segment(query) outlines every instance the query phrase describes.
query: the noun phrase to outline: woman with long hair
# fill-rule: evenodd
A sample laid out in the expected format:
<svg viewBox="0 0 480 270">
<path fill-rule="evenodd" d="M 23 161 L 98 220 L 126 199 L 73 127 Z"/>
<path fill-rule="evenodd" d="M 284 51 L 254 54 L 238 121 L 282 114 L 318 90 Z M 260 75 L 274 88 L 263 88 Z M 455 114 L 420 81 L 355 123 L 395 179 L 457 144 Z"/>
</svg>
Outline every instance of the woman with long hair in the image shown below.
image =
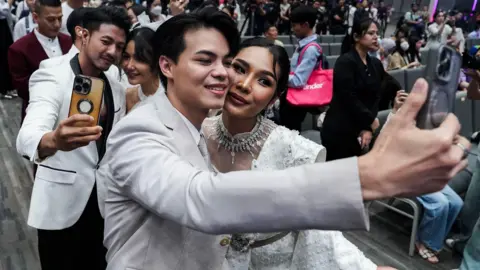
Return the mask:
<svg viewBox="0 0 480 270">
<path fill-rule="evenodd" d="M 202 130 L 206 138 L 212 164 L 216 170 L 222 173 L 243 170 L 278 170 L 309 163 L 325 161 L 325 148 L 282 126 L 278 126 L 263 116 L 266 109 L 287 89 L 289 70 L 289 59 L 285 50 L 264 38 L 253 38 L 243 42 L 238 53 L 233 59 L 229 73 L 231 87 L 227 94 L 222 114 L 205 120 Z M 331 270 L 350 269 L 389 269 L 376 266 L 339 232 L 331 231 L 308 230 L 291 232 L 236 234 L 232 236 L 232 241 L 226 256 L 226 262 L 229 269 L 298 269 L 327 269 Z"/>
<path fill-rule="evenodd" d="M 370 17 L 359 21 L 354 21 L 351 34 L 346 36 L 342 45 L 342 54 L 337 60 L 334 68 L 333 83 L 333 97 L 323 123 L 322 132 L 322 143 L 327 149 L 327 161 L 361 155 L 369 147 L 374 131 L 378 126 L 377 116 L 379 103 L 381 96 L 381 83 L 386 75 L 386 73 L 380 60 L 374 57 L 370 57 L 368 53 L 379 49 L 377 24 Z"/>
<path fill-rule="evenodd" d="M 153 57 L 153 51 L 151 43 L 154 33 L 154 31 L 149 28 L 138 28 L 129 33 L 123 55 L 122 64 L 123 69 L 127 76 L 130 84 L 135 86 L 127 89 L 126 96 L 127 103 L 126 108 L 128 113 L 137 103 L 146 99 L 147 97 L 163 91 L 160 82 L 159 75 L 159 71 L 156 63 L 151 63 L 150 59 Z"/>
</svg>

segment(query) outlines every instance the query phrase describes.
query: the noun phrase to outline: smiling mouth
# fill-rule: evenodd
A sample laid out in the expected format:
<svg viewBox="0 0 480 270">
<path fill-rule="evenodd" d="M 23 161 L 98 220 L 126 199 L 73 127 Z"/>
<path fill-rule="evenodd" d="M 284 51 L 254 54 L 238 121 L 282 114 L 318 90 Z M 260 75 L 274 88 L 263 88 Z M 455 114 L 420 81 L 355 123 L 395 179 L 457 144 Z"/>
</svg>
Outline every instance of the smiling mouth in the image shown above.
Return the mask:
<svg viewBox="0 0 480 270">
<path fill-rule="evenodd" d="M 248 103 L 244 98 L 239 95 L 232 92 L 229 92 L 228 95 L 234 103 L 238 104 L 239 105 L 247 105 Z"/>
<path fill-rule="evenodd" d="M 217 95 L 219 95 L 223 96 L 225 93 L 227 89 L 227 86 L 225 85 L 212 85 L 208 86 L 205 86 L 205 88 L 209 90 L 211 92 Z"/>
</svg>

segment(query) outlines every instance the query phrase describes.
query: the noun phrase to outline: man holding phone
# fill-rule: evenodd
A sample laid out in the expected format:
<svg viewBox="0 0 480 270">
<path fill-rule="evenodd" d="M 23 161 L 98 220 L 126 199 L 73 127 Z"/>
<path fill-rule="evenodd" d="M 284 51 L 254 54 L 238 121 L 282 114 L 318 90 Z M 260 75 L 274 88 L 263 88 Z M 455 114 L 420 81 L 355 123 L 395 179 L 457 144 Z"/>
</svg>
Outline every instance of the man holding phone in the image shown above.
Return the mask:
<svg viewBox="0 0 480 270">
<path fill-rule="evenodd" d="M 38 229 L 38 247 L 42 269 L 81 270 L 104 270 L 106 266 L 105 256 L 106 251 L 103 245 L 103 219 L 100 214 L 97 193 L 103 192 L 101 183 L 97 182 L 102 173 L 98 169 L 103 161 L 106 140 L 111 129 L 125 113 L 125 89 L 117 80 L 104 73 L 120 59 L 126 40 L 130 25 L 126 11 L 118 7 L 102 7 L 87 11 L 83 16 L 82 43 L 79 54 L 75 55 L 71 60 L 62 62 L 56 66 L 40 69 L 33 74 L 30 80 L 30 99 L 25 120 L 19 132 L 17 140 L 17 151 L 26 158 L 38 164 L 31 200 L 28 222 L 30 226 Z M 105 85 L 103 106 L 99 124 L 90 115 L 69 115 L 74 78 L 78 74 L 102 79 Z M 93 104 L 99 109 L 100 104 Z"/>
</svg>

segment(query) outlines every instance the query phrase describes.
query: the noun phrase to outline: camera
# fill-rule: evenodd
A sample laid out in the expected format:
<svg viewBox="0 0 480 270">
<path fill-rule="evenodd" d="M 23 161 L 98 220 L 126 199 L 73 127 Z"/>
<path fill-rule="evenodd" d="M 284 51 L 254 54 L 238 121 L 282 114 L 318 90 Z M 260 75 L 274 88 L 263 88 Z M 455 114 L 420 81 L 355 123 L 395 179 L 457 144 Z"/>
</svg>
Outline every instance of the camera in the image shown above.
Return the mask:
<svg viewBox="0 0 480 270">
<path fill-rule="evenodd" d="M 74 87 L 74 91 L 82 95 L 88 95 L 91 89 L 91 81 L 89 78 L 83 77 L 77 77 L 76 79 L 75 77 Z"/>
</svg>

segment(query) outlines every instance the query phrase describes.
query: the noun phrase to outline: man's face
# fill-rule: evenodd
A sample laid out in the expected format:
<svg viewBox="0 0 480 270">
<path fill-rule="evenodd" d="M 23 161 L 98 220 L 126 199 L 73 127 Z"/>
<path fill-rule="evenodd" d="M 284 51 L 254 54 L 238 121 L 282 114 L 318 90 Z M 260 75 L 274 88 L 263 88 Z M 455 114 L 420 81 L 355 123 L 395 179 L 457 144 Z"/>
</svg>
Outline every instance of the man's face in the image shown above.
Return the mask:
<svg viewBox="0 0 480 270">
<path fill-rule="evenodd" d="M 305 38 L 307 34 L 306 34 L 308 27 L 308 23 L 304 22 L 306 23 L 292 23 L 292 30 L 295 36 L 299 39 Z"/>
<path fill-rule="evenodd" d="M 272 40 L 276 40 L 278 36 L 278 32 L 276 27 L 274 26 L 273 26 L 269 28 L 268 29 L 265 33 L 265 36 L 270 39 Z"/>
<path fill-rule="evenodd" d="M 57 7 L 43 6 L 39 10 L 39 12 L 33 12 L 33 18 L 38 25 L 39 32 L 44 35 L 50 38 L 54 39 L 58 34 L 60 30 L 62 21 L 62 10 L 61 6 Z"/>
<path fill-rule="evenodd" d="M 120 60 L 126 39 L 126 35 L 123 29 L 111 24 L 102 24 L 97 31 L 90 32 L 86 29 L 82 31 L 83 35 L 83 49 L 91 62 L 98 70 L 105 71 L 109 69 L 111 65 L 116 63 Z"/>
<path fill-rule="evenodd" d="M 320 2 L 319 1 L 315 1 L 313 4 L 313 6 L 315 9 L 319 9 L 320 7 Z"/>
<path fill-rule="evenodd" d="M 26 3 L 29 9 L 32 10 L 34 9 L 34 6 L 35 0 L 26 0 Z"/>
<path fill-rule="evenodd" d="M 164 56 L 160 57 L 159 64 L 163 74 L 168 78 L 167 93 L 174 96 L 173 98 L 189 108 L 193 113 L 200 111 L 204 112 L 210 109 L 219 109 L 223 107 L 224 102 L 229 83 L 227 69 L 230 64 L 231 58 L 228 57 L 229 51 L 228 43 L 225 37 L 217 30 L 210 28 L 202 28 L 197 30 L 193 30 L 186 32 L 184 36 L 185 48 L 178 58 L 176 63 Z"/>
</svg>

